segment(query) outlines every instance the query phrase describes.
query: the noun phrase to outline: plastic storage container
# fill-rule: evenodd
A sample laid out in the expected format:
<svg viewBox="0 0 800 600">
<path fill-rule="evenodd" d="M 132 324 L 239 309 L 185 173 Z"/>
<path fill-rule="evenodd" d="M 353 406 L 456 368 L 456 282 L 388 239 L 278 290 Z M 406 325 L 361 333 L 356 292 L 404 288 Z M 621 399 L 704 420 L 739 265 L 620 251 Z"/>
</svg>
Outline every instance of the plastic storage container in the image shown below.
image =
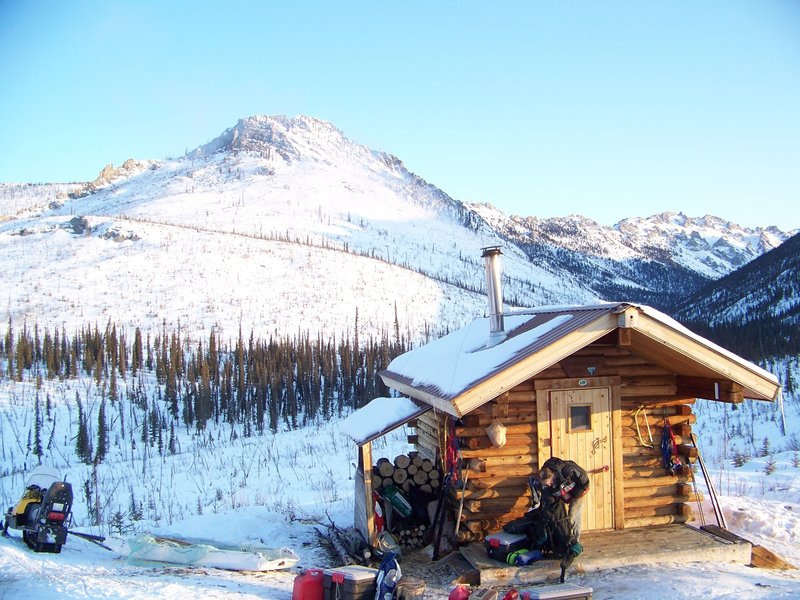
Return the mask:
<svg viewBox="0 0 800 600">
<path fill-rule="evenodd" d="M 549 585 L 528 588 L 519 591 L 521 600 L 592 600 L 593 589 L 591 587 L 581 586 L 567 582 Z"/>
<path fill-rule="evenodd" d="M 323 600 L 323 583 L 324 577 L 322 569 L 309 569 L 295 577 L 293 587 L 292 600 Z"/>
<path fill-rule="evenodd" d="M 354 565 L 334 568 L 324 570 L 323 591 L 323 600 L 374 600 L 377 589 L 376 582 L 378 570 L 367 567 Z"/>
<path fill-rule="evenodd" d="M 382 488 L 382 494 L 387 498 L 388 498 L 394 510 L 396 510 L 403 518 L 407 518 L 412 514 L 413 510 L 412 506 L 399 489 L 395 485 L 390 485 Z"/>
<path fill-rule="evenodd" d="M 509 533 L 501 530 L 500 532 L 492 533 L 486 536 L 484 543 L 485 548 L 489 557 L 505 563 L 509 554 L 527 547 L 528 543 L 527 535 L 523 534 Z"/>
</svg>

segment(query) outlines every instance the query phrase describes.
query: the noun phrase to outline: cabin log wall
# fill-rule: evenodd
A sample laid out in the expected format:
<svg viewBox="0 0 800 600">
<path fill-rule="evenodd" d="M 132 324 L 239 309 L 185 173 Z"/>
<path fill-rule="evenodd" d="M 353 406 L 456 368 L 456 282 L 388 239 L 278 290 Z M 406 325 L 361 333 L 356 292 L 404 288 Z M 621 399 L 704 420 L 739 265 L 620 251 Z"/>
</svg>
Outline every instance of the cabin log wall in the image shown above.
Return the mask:
<svg viewBox="0 0 800 600">
<path fill-rule="evenodd" d="M 617 516 L 616 528 L 634 527 L 693 521 L 691 505 L 696 501 L 690 465 L 698 456 L 690 437 L 696 418 L 691 409 L 696 399 L 680 393 L 675 374 L 636 355 L 625 347 L 595 344 L 584 348 L 463 417 L 455 429 L 461 448 L 463 474 L 469 473 L 466 489 L 461 490 L 460 483 L 452 488 L 453 506 L 463 505 L 459 541 L 473 541 L 523 515 L 529 509 L 530 499 L 528 477 L 538 471 L 537 449 L 536 382 L 587 376 L 586 365 L 596 367 L 594 377 L 620 377 L 621 417 L 621 439 L 614 439 L 615 453 L 621 453 L 623 506 L 622 520 Z M 441 442 L 439 431 L 445 422 L 446 416 L 428 413 L 420 417 L 417 428 L 417 449 L 430 457 L 435 456 Z M 672 428 L 684 467 L 681 473 L 669 476 L 662 466 L 660 446 L 665 420 Z M 506 445 L 493 447 L 484 429 L 495 419 L 506 425 Z"/>
</svg>

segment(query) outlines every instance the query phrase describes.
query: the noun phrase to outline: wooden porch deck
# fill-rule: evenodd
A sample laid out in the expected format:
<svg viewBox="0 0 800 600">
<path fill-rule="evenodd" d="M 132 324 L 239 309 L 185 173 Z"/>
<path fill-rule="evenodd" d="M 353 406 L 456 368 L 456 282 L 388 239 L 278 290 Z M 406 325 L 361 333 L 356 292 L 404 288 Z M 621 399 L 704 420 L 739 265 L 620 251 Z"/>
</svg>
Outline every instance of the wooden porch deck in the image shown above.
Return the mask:
<svg viewBox="0 0 800 600">
<path fill-rule="evenodd" d="M 581 539 L 585 551 L 574 561 L 567 573 L 589 573 L 611 568 L 658 564 L 669 562 L 719 562 L 751 564 L 752 544 L 742 539 L 730 541 L 687 525 L 674 524 L 661 526 L 597 532 L 584 532 Z M 460 552 L 479 575 L 479 584 L 485 586 L 500 586 L 558 581 L 560 574 L 559 560 L 544 560 L 525 567 L 510 566 L 488 557 L 481 543 L 475 543 L 461 548 Z"/>
</svg>

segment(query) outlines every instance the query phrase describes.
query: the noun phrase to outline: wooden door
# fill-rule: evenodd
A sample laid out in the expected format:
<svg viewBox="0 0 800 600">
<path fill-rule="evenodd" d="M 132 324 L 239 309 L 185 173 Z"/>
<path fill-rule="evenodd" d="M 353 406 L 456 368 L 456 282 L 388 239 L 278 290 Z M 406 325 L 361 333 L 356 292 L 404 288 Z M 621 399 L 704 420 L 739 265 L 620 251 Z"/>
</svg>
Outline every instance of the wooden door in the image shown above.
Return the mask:
<svg viewBox="0 0 800 600">
<path fill-rule="evenodd" d="M 585 502 L 582 518 L 582 531 L 614 528 L 614 461 L 612 427 L 611 387 L 584 387 L 582 388 L 546 389 L 537 391 L 537 407 L 539 439 L 539 465 L 552 456 L 574 461 L 586 470 L 590 478 L 590 490 Z"/>
</svg>

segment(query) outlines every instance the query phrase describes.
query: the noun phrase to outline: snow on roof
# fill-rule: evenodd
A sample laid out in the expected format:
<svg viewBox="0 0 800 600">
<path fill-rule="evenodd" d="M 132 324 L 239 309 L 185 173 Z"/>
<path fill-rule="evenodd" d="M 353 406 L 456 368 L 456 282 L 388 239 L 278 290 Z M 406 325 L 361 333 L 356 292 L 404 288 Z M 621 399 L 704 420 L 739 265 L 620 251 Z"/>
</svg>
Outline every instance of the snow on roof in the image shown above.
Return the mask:
<svg viewBox="0 0 800 600">
<path fill-rule="evenodd" d="M 572 314 L 560 314 L 539 325 L 517 335 L 510 336 L 501 343 L 491 347 L 486 347 L 489 334 L 489 318 L 479 318 L 457 331 L 397 357 L 389 364 L 387 371 L 399 374 L 410 379 L 415 387 L 431 386 L 437 388 L 441 397 L 453 397 L 512 359 L 521 351 L 529 347 L 539 338 L 573 318 Z M 510 332 L 529 322 L 533 317 L 529 315 L 510 315 L 505 317 L 505 329 Z"/>
<path fill-rule="evenodd" d="M 402 397 L 397 398 L 379 397 L 372 400 L 368 404 L 352 413 L 340 423 L 340 431 L 361 445 L 389 432 L 413 418 L 429 410 L 430 406 L 420 406 L 408 398 Z"/>
<path fill-rule="evenodd" d="M 385 371 L 391 377 L 403 379 L 409 385 L 417 389 L 426 389 L 440 398 L 452 399 L 481 381 L 527 355 L 553 342 L 555 337 L 563 336 L 603 313 L 616 312 L 632 307 L 656 321 L 676 331 L 681 335 L 714 351 L 767 381 L 778 384 L 775 375 L 694 333 L 667 315 L 648 306 L 623 302 L 611 302 L 577 306 L 547 306 L 513 312 L 505 315 L 505 329 L 509 336 L 499 344 L 486 348 L 489 335 L 488 318 L 479 318 L 462 328 L 444 337 L 412 350 L 394 359 Z"/>
</svg>

